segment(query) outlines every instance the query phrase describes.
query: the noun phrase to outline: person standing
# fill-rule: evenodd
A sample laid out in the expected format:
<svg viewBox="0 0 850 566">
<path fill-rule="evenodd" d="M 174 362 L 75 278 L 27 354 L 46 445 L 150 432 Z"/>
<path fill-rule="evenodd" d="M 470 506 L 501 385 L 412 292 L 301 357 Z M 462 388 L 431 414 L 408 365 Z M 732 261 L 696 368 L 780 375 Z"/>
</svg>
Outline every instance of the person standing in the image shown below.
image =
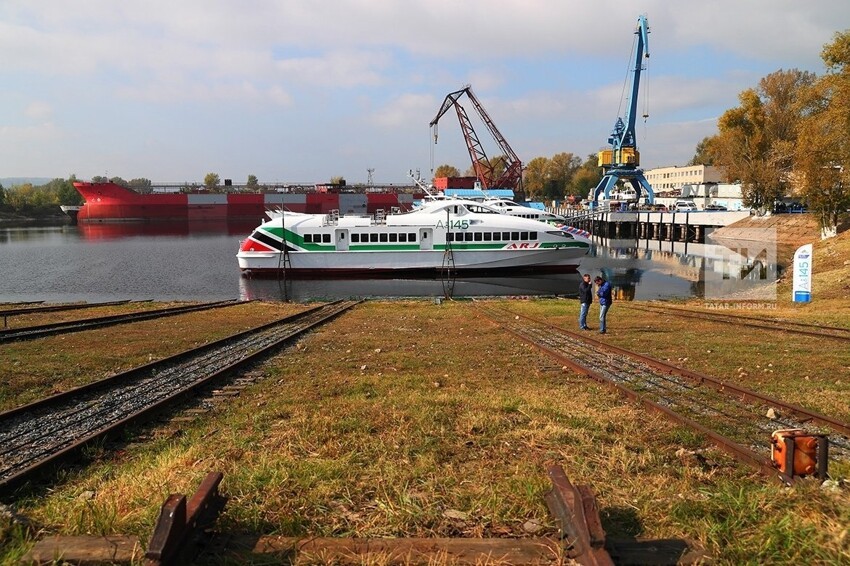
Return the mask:
<svg viewBox="0 0 850 566">
<path fill-rule="evenodd" d="M 584 274 L 580 283 L 579 288 L 580 314 L 579 312 L 579 328 L 583 330 L 591 330 L 587 325 L 587 315 L 593 299 L 593 286 L 591 280 L 590 274 Z"/>
<path fill-rule="evenodd" d="M 612 302 L 612 291 L 610 283 L 600 276 L 598 276 L 594 279 L 597 286 L 597 291 L 596 293 L 599 299 L 600 309 L 600 314 L 599 318 L 600 322 L 600 327 L 599 331 L 601 334 L 605 334 L 607 329 L 606 324 L 606 316 Z"/>
</svg>

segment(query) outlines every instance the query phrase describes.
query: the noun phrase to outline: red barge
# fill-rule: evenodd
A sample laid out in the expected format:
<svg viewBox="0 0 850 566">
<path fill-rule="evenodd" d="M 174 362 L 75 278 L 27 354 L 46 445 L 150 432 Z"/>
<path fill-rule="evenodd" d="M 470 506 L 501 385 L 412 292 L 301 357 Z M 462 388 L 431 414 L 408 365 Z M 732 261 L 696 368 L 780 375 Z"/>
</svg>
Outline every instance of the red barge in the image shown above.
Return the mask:
<svg viewBox="0 0 850 566">
<path fill-rule="evenodd" d="M 294 212 L 323 214 L 336 210 L 341 214 L 374 214 L 380 210 L 389 212 L 395 208 L 408 211 L 422 195 L 414 194 L 410 188 L 369 188 L 365 190 L 323 188 L 320 184 L 315 190 L 298 192 L 251 192 L 234 190 L 222 193 L 198 192 L 182 193 L 141 193 L 113 183 L 73 182 L 74 186 L 86 201 L 77 214 L 77 221 L 81 223 L 136 222 L 203 222 L 208 221 L 234 223 L 250 221 L 256 223 L 263 218 L 266 210 L 284 209 Z"/>
</svg>

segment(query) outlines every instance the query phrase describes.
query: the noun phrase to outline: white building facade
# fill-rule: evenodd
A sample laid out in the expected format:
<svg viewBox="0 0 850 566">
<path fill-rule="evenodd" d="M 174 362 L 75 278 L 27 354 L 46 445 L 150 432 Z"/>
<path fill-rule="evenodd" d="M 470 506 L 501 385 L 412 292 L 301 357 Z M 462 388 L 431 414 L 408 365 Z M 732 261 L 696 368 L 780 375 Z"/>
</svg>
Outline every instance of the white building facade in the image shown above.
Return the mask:
<svg viewBox="0 0 850 566">
<path fill-rule="evenodd" d="M 657 168 L 644 171 L 644 176 L 652 187 L 656 195 L 660 193 L 676 193 L 669 196 L 680 195 L 683 185 L 697 185 L 711 183 L 722 183 L 724 171 L 722 167 L 702 165 L 689 165 L 687 166 L 676 166 Z"/>
</svg>

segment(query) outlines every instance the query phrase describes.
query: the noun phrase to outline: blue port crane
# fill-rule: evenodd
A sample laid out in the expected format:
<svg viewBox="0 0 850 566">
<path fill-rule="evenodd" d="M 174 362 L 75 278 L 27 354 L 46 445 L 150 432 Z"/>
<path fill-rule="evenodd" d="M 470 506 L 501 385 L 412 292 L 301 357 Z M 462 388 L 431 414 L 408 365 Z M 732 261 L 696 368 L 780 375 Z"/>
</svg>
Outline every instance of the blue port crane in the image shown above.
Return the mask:
<svg viewBox="0 0 850 566">
<path fill-rule="evenodd" d="M 610 198 L 611 191 L 621 179 L 633 187 L 638 198 L 645 192 L 647 203 L 654 203 L 654 193 L 639 167 L 639 155 L 635 127 L 640 77 L 645 57 L 649 58 L 648 38 L 649 30 L 646 16 L 640 15 L 635 32 L 637 39 L 633 62 L 634 66 L 630 92 L 630 97 L 625 119 L 618 117 L 608 141 L 612 148 L 599 152 L 598 157 L 599 166 L 603 167 L 604 175 L 594 190 L 593 195 L 594 204 L 602 194 L 606 199 Z"/>
</svg>

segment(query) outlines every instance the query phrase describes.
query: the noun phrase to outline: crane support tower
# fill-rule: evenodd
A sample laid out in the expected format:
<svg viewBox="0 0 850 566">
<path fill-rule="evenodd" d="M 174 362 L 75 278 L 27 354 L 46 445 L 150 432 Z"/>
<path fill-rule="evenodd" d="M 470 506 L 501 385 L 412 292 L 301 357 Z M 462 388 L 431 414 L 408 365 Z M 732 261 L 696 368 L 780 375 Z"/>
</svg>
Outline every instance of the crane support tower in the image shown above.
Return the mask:
<svg viewBox="0 0 850 566">
<path fill-rule="evenodd" d="M 619 180 L 630 183 L 639 199 L 642 193 L 646 193 L 646 203 L 654 203 L 654 193 L 639 167 L 639 153 L 637 149 L 635 126 L 640 76 L 643 69 L 643 58 L 649 58 L 648 37 L 649 29 L 646 17 L 642 15 L 638 19 L 636 30 L 637 39 L 634 57 L 634 64 L 629 103 L 625 119 L 618 117 L 608 141 L 612 148 L 598 152 L 599 166 L 603 167 L 604 173 L 603 177 L 593 192 L 593 202 L 597 203 L 601 194 L 607 199 Z"/>
<path fill-rule="evenodd" d="M 439 111 L 430 124 L 434 134 L 434 144 L 437 140 L 437 126 L 440 119 L 451 107 L 455 108 L 472 163 L 475 174 L 481 185 L 483 190 L 501 188 L 513 190 L 516 198 L 521 201 L 526 199 L 522 185 L 522 163 L 500 132 L 497 127 L 473 93 L 469 84 L 465 87 L 447 95 Z M 481 120 L 487 127 L 500 149 L 505 160 L 505 170 L 498 176 L 493 163 L 489 160 L 466 112 L 459 100 L 463 95 L 467 96 L 472 103 Z"/>
</svg>

